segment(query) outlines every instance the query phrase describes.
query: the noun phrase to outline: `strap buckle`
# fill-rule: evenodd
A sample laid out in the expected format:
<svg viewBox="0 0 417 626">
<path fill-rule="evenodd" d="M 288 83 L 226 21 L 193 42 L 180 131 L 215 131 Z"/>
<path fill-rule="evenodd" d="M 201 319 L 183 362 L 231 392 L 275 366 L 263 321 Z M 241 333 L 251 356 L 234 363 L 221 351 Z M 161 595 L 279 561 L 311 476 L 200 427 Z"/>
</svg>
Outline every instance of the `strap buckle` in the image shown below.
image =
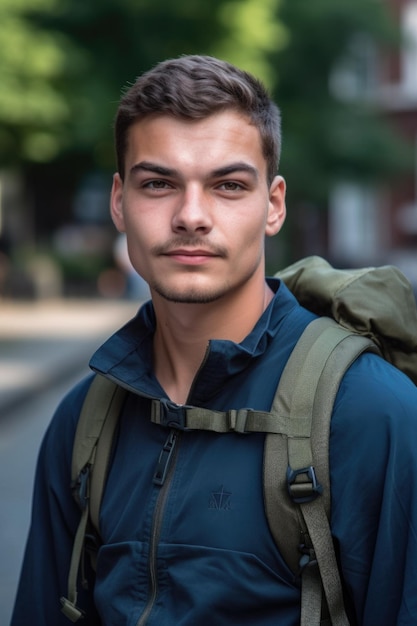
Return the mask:
<svg viewBox="0 0 417 626">
<path fill-rule="evenodd" d="M 162 398 L 159 402 L 159 423 L 164 426 L 181 430 L 186 430 L 186 413 L 187 405 L 179 405 L 168 399 Z"/>
<path fill-rule="evenodd" d="M 318 482 L 315 471 L 313 466 L 295 470 L 288 466 L 287 471 L 287 486 L 288 492 L 291 498 L 296 504 L 300 504 L 313 501 L 323 492 L 322 485 Z"/>
</svg>

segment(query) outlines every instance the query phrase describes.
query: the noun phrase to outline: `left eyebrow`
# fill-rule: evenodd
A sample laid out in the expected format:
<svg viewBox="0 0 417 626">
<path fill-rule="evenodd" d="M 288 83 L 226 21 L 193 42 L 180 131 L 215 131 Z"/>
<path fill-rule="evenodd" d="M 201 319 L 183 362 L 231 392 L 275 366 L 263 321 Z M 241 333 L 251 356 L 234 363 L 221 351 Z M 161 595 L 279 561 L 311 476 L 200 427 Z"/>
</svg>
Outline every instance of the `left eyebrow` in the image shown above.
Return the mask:
<svg viewBox="0 0 417 626">
<path fill-rule="evenodd" d="M 234 173 L 243 172 L 250 174 L 254 179 L 259 179 L 259 174 L 258 170 L 254 167 L 244 162 L 237 162 L 216 169 L 211 172 L 211 177 L 215 178 L 227 176 Z"/>
</svg>

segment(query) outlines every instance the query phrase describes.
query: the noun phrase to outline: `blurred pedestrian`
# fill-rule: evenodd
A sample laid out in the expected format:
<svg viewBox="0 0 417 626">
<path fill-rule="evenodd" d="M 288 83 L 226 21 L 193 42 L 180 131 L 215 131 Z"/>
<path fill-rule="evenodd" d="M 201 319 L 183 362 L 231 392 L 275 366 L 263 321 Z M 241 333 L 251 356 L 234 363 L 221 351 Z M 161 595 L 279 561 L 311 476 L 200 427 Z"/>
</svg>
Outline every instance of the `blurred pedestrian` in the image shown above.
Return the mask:
<svg viewBox="0 0 417 626">
<path fill-rule="evenodd" d="M 126 281 L 124 292 L 124 297 L 130 300 L 147 300 L 150 296 L 149 288 L 145 280 L 137 273 L 130 260 L 127 245 L 126 235 L 124 233 L 120 233 L 114 242 L 113 251 L 117 267 L 122 271 Z"/>
</svg>

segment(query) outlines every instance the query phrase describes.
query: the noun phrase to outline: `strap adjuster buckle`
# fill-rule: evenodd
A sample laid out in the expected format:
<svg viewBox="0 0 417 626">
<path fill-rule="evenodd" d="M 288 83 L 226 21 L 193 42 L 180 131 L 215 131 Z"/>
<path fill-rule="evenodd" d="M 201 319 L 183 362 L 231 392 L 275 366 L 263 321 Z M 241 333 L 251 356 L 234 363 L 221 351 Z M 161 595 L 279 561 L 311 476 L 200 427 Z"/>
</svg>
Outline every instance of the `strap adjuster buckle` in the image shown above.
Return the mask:
<svg viewBox="0 0 417 626">
<path fill-rule="evenodd" d="M 240 434 L 246 434 L 246 424 L 248 419 L 248 415 L 251 409 L 242 408 L 244 409 L 232 409 L 227 412 L 229 424 L 229 429 Z"/>
<path fill-rule="evenodd" d="M 315 471 L 313 466 L 295 470 L 288 466 L 287 471 L 287 486 L 288 492 L 293 502 L 300 504 L 313 501 L 323 492 L 322 485 L 318 482 Z"/>
</svg>

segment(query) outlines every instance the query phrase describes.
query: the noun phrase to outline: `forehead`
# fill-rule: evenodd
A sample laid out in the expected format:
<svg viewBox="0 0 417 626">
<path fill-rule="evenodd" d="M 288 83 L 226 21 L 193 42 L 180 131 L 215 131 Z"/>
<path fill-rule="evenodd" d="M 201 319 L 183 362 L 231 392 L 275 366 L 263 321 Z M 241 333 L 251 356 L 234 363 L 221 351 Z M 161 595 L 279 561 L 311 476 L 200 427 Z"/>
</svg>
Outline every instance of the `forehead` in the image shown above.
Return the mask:
<svg viewBox="0 0 417 626">
<path fill-rule="evenodd" d="M 149 116 L 134 123 L 129 130 L 126 157 L 126 171 L 130 170 L 137 163 L 143 160 L 148 160 L 179 169 L 200 168 L 214 169 L 231 160 L 245 162 L 257 168 L 261 174 L 266 172 L 266 163 L 263 153 L 260 134 L 258 129 L 246 115 L 232 110 L 226 110 L 209 116 L 200 120 L 193 120 L 178 118 L 168 115 L 157 115 Z"/>
</svg>

